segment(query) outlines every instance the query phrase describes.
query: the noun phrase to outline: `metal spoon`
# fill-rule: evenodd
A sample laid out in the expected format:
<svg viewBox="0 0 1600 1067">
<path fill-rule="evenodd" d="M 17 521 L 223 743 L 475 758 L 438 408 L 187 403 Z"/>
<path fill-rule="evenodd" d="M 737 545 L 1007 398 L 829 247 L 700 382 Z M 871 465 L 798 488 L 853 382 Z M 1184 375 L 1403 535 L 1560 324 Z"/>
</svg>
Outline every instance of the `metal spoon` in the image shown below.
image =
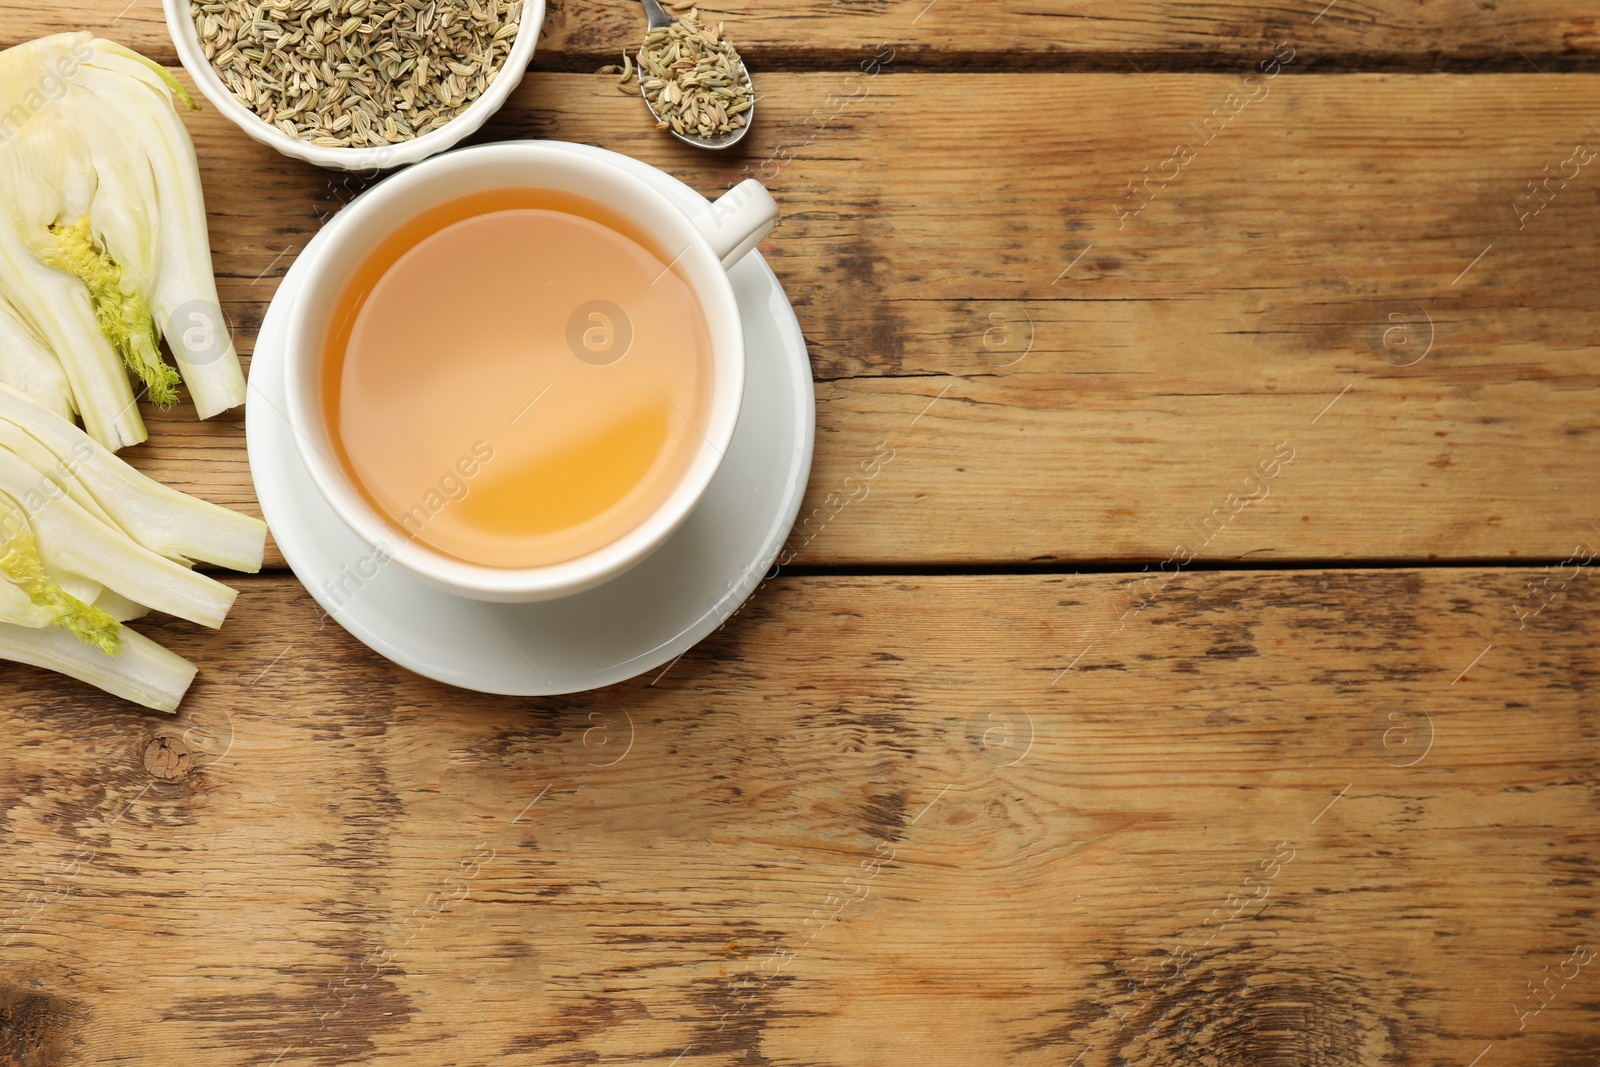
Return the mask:
<svg viewBox="0 0 1600 1067">
<path fill-rule="evenodd" d="M 745 124 L 726 133 L 707 138 L 679 133 L 668 124 L 666 131 L 681 141 L 704 149 L 723 149 L 731 146 L 743 138 L 753 124 L 754 110 L 754 95 L 753 82 L 746 67 L 744 71 L 745 86 L 750 90 L 751 105 L 743 114 Z M 647 14 L 647 29 L 652 30 L 670 26 L 677 20 L 660 7 L 658 0 L 640 0 Z M 645 76 L 641 69 L 639 78 L 641 95 L 652 115 L 659 121 L 663 121 L 661 116 L 652 105 L 643 87 Z"/>
</svg>

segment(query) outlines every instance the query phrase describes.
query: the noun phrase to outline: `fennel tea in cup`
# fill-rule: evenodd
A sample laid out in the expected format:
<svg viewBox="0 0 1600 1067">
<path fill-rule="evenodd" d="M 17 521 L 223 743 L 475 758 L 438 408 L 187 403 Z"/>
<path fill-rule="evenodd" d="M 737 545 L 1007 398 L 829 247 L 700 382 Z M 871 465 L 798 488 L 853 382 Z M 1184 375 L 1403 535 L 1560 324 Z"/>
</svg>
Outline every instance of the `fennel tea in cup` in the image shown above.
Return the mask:
<svg viewBox="0 0 1600 1067">
<path fill-rule="evenodd" d="M 490 145 L 439 157 L 374 187 L 330 223 L 350 228 L 331 258 L 315 265 L 296 312 L 287 394 L 307 465 L 330 504 L 367 541 L 424 578 L 483 600 L 546 599 L 588 589 L 640 561 L 682 522 L 714 473 L 736 423 L 743 376 L 742 330 L 722 259 L 734 260 L 770 226 L 776 210 L 759 184 L 693 221 L 642 180 L 599 159 L 562 153 L 558 144 Z"/>
<path fill-rule="evenodd" d="M 689 281 L 668 267 L 671 255 L 598 203 L 546 190 L 507 187 L 449 200 L 401 225 L 357 267 L 335 307 L 323 359 L 322 404 L 338 460 L 367 502 L 404 536 L 451 557 L 492 567 L 524 568 L 568 561 L 617 540 L 666 503 L 702 446 L 697 427 L 707 419 L 713 374 L 708 327 Z"/>
</svg>

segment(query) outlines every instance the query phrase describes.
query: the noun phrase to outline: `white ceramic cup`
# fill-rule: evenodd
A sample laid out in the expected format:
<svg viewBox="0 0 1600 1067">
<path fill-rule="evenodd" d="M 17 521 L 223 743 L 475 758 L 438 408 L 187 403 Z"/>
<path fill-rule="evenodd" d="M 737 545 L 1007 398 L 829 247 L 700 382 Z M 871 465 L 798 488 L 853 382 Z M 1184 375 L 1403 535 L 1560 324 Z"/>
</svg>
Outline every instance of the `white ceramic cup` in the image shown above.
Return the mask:
<svg viewBox="0 0 1600 1067">
<path fill-rule="evenodd" d="M 371 547 L 379 560 L 390 561 L 433 585 L 479 601 L 532 602 L 572 595 L 602 584 L 644 560 L 682 524 L 703 495 L 732 440 L 742 400 L 746 359 L 740 314 L 726 270 L 754 248 L 777 220 L 777 206 L 760 182 L 745 180 L 695 217 L 690 217 L 647 183 L 622 168 L 558 142 L 510 142 L 473 147 L 433 157 L 387 179 L 360 195 L 334 217 L 316 244 L 298 298 L 289 315 L 285 378 L 286 414 L 315 487 L 338 516 Z M 503 568 L 474 564 L 441 553 L 409 537 L 368 505 L 336 458 L 321 404 L 321 365 L 331 317 L 351 274 L 383 238 L 425 209 L 474 193 L 511 187 L 544 189 L 586 197 L 624 215 L 671 254 L 702 308 L 709 336 L 712 385 L 708 415 L 697 428 L 702 445 L 668 500 L 623 537 L 572 560 L 529 568 Z"/>
</svg>

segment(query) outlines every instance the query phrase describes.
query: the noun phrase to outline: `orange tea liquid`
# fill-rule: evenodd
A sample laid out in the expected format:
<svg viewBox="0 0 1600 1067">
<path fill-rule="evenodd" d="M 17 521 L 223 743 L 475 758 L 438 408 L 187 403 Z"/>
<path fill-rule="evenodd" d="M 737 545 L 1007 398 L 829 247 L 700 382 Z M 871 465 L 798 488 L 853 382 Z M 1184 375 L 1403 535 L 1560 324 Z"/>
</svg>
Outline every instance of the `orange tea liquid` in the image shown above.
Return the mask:
<svg viewBox="0 0 1600 1067">
<path fill-rule="evenodd" d="M 474 194 L 436 206 L 397 229 L 359 266 L 336 305 L 322 365 L 323 411 L 342 464 L 370 505 L 393 524 L 400 540 L 414 539 L 453 558 L 494 567 L 529 567 L 572 559 L 604 546 L 636 528 L 671 496 L 702 446 L 713 378 L 707 325 L 692 291 L 667 254 L 625 219 L 595 202 L 550 191 L 507 189 Z"/>
</svg>

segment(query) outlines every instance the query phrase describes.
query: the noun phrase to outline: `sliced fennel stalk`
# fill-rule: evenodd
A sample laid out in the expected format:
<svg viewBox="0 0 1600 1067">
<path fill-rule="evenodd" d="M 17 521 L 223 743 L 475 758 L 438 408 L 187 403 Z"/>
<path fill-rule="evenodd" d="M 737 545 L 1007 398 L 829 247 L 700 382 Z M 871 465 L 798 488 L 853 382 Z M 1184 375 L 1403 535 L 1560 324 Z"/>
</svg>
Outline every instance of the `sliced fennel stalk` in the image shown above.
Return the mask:
<svg viewBox="0 0 1600 1067">
<path fill-rule="evenodd" d="M 5 445 L 7 424 L 25 432 L 51 454 L 63 479 L 80 485 L 106 513 L 108 520 L 146 548 L 176 560 L 197 560 L 252 574 L 262 566 L 267 526 L 258 520 L 192 497 L 152 480 L 125 463 L 72 424 L 54 416 L 19 393 L 0 384 L 0 445 Z"/>
<path fill-rule="evenodd" d="M 32 628 L 0 622 L 0 657 L 68 675 L 114 695 L 160 711 L 174 712 L 196 674 L 196 666 L 129 628 L 122 628 L 122 650 L 113 657 L 55 627 Z"/>
<path fill-rule="evenodd" d="M 70 385 L 60 362 L 31 326 L 4 296 L 0 294 L 0 382 L 24 393 L 55 414 L 70 421 L 76 414 Z"/>
<path fill-rule="evenodd" d="M 59 616 L 59 612 L 48 607 L 37 604 L 21 587 L 6 580 L 0 582 L 0 623 L 35 628 L 41 628 L 53 625 Z"/>
<path fill-rule="evenodd" d="M 104 587 L 99 583 L 63 569 L 50 560 L 44 560 L 44 569 L 48 578 L 64 591 L 83 603 L 92 604 L 104 594 Z"/>
<path fill-rule="evenodd" d="M 149 613 L 150 609 L 103 587 L 91 604 L 104 611 L 119 622 L 127 622 L 141 618 Z"/>
<path fill-rule="evenodd" d="M 0 420 L 0 446 L 9 449 L 27 462 L 40 476 L 35 488 L 41 493 L 59 492 L 70 497 L 87 511 L 114 529 L 119 528 L 89 491 L 71 473 L 70 467 L 60 462 L 54 454 L 33 436 L 9 422 Z"/>
<path fill-rule="evenodd" d="M 26 509 L 42 556 L 59 568 L 95 581 L 140 604 L 214 629 L 220 626 L 237 594 L 232 589 L 141 546 L 125 534 L 109 528 L 68 497 L 39 492 L 39 474 L 8 449 L 0 448 L 0 492 L 9 495 Z"/>
<path fill-rule="evenodd" d="M 92 607 L 69 593 L 47 574 L 26 515 L 14 499 L 0 493 L 0 570 L 12 588 L 25 594 L 30 603 L 47 614 L 50 623 L 72 634 L 82 642 L 93 645 L 107 655 L 114 655 L 122 649 L 121 625 L 106 611 Z"/>
<path fill-rule="evenodd" d="M 0 383 L 0 656 L 60 671 L 152 708 L 174 709 L 195 673 L 194 667 L 120 624 L 155 609 L 207 626 L 220 626 L 234 599 L 235 591 L 186 567 L 187 560 L 203 560 L 238 569 L 260 569 L 267 527 L 259 521 L 189 496 L 147 478 L 67 420 Z"/>
</svg>

